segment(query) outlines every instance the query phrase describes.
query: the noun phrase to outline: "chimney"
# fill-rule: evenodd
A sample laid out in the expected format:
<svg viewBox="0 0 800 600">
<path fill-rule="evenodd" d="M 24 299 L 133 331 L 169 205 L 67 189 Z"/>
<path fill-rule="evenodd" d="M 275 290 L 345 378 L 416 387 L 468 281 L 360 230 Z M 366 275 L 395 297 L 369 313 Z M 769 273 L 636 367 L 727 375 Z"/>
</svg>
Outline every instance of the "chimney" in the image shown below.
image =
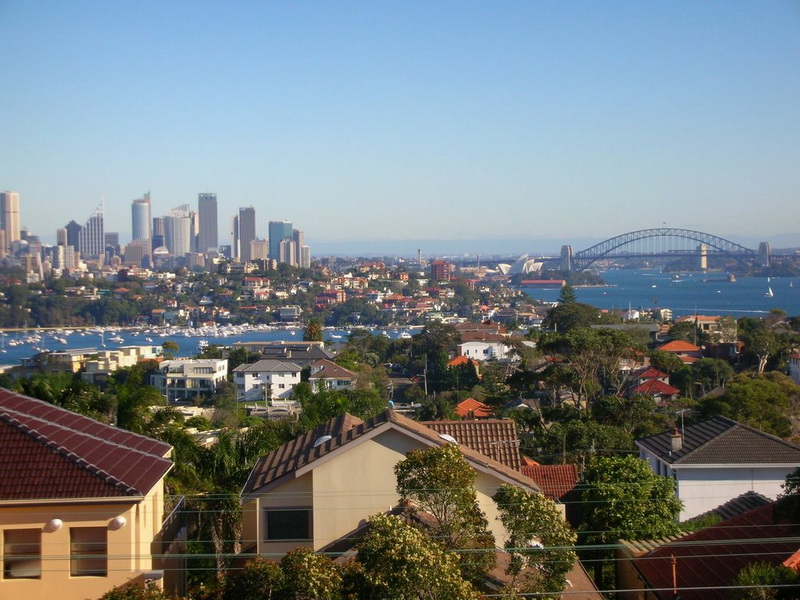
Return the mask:
<svg viewBox="0 0 800 600">
<path fill-rule="evenodd" d="M 682 450 L 683 444 L 683 438 L 681 434 L 677 428 L 675 428 L 671 436 L 671 452 L 678 452 Z"/>
</svg>

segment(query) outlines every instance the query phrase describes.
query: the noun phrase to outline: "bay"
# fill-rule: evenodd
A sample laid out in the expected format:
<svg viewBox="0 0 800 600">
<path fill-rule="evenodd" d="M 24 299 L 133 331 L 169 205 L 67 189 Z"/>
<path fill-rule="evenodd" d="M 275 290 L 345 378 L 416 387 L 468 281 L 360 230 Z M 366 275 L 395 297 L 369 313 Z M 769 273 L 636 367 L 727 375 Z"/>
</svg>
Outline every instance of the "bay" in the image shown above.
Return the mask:
<svg viewBox="0 0 800 600">
<path fill-rule="evenodd" d="M 600 274 L 608 285 L 600 287 L 575 287 L 577 301 L 608 310 L 625 310 L 629 308 L 644 310 L 659 308 L 671 308 L 674 317 L 698 314 L 760 317 L 766 315 L 773 309 L 783 310 L 790 316 L 800 316 L 800 277 L 740 277 L 731 283 L 726 273 L 716 272 L 707 273 L 701 272 L 663 273 L 658 270 L 632 269 L 614 269 Z M 533 299 L 551 302 L 558 301 L 560 289 L 542 289 L 534 287 L 521 287 Z M 767 295 L 771 289 L 772 296 Z"/>
</svg>

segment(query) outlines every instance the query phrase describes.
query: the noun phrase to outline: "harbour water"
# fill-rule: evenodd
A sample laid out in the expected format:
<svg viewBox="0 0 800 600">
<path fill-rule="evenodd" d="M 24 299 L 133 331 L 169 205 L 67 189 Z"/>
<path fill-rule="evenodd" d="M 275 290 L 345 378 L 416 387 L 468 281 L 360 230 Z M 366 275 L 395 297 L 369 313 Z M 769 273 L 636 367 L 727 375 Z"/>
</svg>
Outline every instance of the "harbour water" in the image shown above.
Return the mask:
<svg viewBox="0 0 800 600">
<path fill-rule="evenodd" d="M 600 287 L 576 287 L 576 300 L 604 309 L 640 309 L 667 308 L 672 310 L 675 317 L 694 314 L 743 316 L 760 317 L 777 308 L 786 312 L 788 316 L 800 316 L 800 277 L 787 278 L 740 277 L 730 282 L 727 273 L 716 272 L 708 273 L 699 272 L 663 273 L 658 270 L 614 269 L 601 274 L 608 285 Z M 522 289 L 532 298 L 550 302 L 558 300 L 560 289 L 554 288 L 545 289 L 527 287 Z"/>
</svg>

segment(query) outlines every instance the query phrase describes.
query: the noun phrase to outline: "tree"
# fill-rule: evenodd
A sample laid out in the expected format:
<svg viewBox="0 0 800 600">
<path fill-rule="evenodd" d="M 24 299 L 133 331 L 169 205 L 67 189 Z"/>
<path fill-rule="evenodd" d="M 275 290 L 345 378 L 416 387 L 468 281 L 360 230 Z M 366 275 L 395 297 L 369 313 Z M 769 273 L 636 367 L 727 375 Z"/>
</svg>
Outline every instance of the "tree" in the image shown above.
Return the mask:
<svg viewBox="0 0 800 600">
<path fill-rule="evenodd" d="M 777 382 L 770 380 L 767 375 L 752 377 L 742 374 L 728 384 L 723 395 L 705 398 L 700 401 L 699 407 L 703 416 L 708 417 L 719 415 L 727 417 L 776 436 L 786 438 L 792 434 L 792 405 L 785 389 Z"/>
<path fill-rule="evenodd" d="M 394 469 L 397 481 L 397 490 L 401 497 L 401 502 L 408 503 L 432 517 L 431 537 L 441 542 L 446 549 L 460 552 L 460 564 L 464 577 L 470 581 L 478 581 L 494 563 L 494 555 L 489 549 L 494 548 L 494 538 L 488 530 L 488 521 L 478 505 L 475 487 L 476 474 L 455 443 L 422 450 L 411 450 L 405 459 L 396 464 Z"/>
<path fill-rule="evenodd" d="M 162 351 L 164 358 L 169 359 L 173 358 L 175 352 L 179 351 L 179 345 L 175 341 L 169 340 L 162 343 Z"/>
<path fill-rule="evenodd" d="M 518 487 L 503 483 L 493 497 L 499 511 L 499 517 L 509 535 L 504 545 L 512 558 L 505 572 L 512 576 L 511 593 L 551 593 L 560 598 L 566 581 L 566 575 L 572 568 L 577 558 L 573 547 L 576 540 L 576 534 L 564 519 L 555 503 L 541 494 L 531 494 Z M 527 574 L 518 586 L 516 580 L 528 568 Z"/>
<path fill-rule="evenodd" d="M 706 395 L 713 389 L 723 387 L 727 381 L 733 376 L 734 372 L 730 364 L 723 360 L 707 358 L 697 360 L 691 367 L 692 377 L 696 385 L 699 385 L 702 397 Z"/>
<path fill-rule="evenodd" d="M 377 515 L 371 518 L 368 532 L 358 541 L 356 559 L 363 569 L 365 589 L 360 596 L 366 598 L 391 598 L 395 600 L 472 600 L 478 597 L 471 585 L 462 578 L 457 557 L 432 540 L 421 531 L 403 523 L 399 517 L 391 515 Z"/>
<path fill-rule="evenodd" d="M 770 356 L 777 351 L 777 340 L 775 334 L 772 330 L 765 322 L 761 322 L 759 325 L 747 332 L 743 333 L 742 338 L 745 344 L 745 350 L 756 357 L 757 361 L 757 374 L 763 373 Z"/>
<path fill-rule="evenodd" d="M 672 425 L 656 412 L 656 407 L 652 397 L 641 395 L 634 395 L 629 397 L 613 396 L 605 396 L 594 403 L 592 410 L 592 417 L 600 424 L 617 427 L 635 438 L 642 437 L 656 433 Z"/>
<path fill-rule="evenodd" d="M 671 374 L 681 369 L 685 365 L 678 356 L 673 353 L 661 350 L 653 350 L 650 354 L 650 365 L 654 368 L 667 374 Z"/>
<path fill-rule="evenodd" d="M 277 563 L 258 557 L 249 563 L 239 572 L 227 574 L 222 585 L 220 600 L 272 600 L 278 598 L 284 587 L 284 575 L 282 569 Z"/>
<path fill-rule="evenodd" d="M 320 320 L 316 318 L 311 318 L 307 323 L 304 329 L 303 338 L 304 341 L 323 341 L 324 339 L 322 324 Z"/>
<path fill-rule="evenodd" d="M 797 572 L 780 564 L 774 565 L 763 562 L 753 562 L 746 565 L 737 575 L 734 584 L 737 588 L 732 596 L 737 600 L 791 600 L 798 597 L 798 587 L 800 587 L 800 577 Z"/>
<path fill-rule="evenodd" d="M 152 582 L 144 584 L 129 584 L 116 587 L 102 595 L 99 600 L 170 600 L 170 596 L 163 590 L 158 587 Z"/>
<path fill-rule="evenodd" d="M 679 532 L 677 519 L 683 504 L 675 495 L 675 483 L 673 479 L 659 476 L 652 472 L 646 462 L 634 456 L 598 456 L 589 461 L 584 471 L 581 486 L 580 506 L 583 514 L 579 537 L 582 544 L 607 546 L 623 538 L 633 540 L 665 537 Z M 591 552 L 597 560 L 595 564 L 595 581 L 602 585 L 602 562 L 611 557 L 611 551 L 602 548 Z"/>
<path fill-rule="evenodd" d="M 323 598 L 327 600 L 336 600 L 342 596 L 343 585 L 341 571 L 327 556 L 319 554 L 308 548 L 298 548 L 286 554 L 281 560 L 280 565 L 283 573 L 285 590 L 283 596 L 288 600 L 317 600 Z"/>
</svg>

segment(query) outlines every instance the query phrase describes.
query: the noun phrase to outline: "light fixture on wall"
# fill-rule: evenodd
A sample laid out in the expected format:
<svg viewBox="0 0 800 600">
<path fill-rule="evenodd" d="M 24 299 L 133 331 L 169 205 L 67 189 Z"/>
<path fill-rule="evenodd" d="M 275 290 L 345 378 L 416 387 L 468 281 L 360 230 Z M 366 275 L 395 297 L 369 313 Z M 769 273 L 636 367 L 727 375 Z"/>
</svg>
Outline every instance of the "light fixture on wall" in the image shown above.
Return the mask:
<svg viewBox="0 0 800 600">
<path fill-rule="evenodd" d="M 127 522 L 125 516 L 116 516 L 109 524 L 109 528 L 113 530 L 117 530 L 123 528 Z"/>
<path fill-rule="evenodd" d="M 61 519 L 57 518 L 54 518 L 45 524 L 45 531 L 50 532 L 54 532 L 58 530 L 62 527 L 63 523 Z"/>
</svg>

